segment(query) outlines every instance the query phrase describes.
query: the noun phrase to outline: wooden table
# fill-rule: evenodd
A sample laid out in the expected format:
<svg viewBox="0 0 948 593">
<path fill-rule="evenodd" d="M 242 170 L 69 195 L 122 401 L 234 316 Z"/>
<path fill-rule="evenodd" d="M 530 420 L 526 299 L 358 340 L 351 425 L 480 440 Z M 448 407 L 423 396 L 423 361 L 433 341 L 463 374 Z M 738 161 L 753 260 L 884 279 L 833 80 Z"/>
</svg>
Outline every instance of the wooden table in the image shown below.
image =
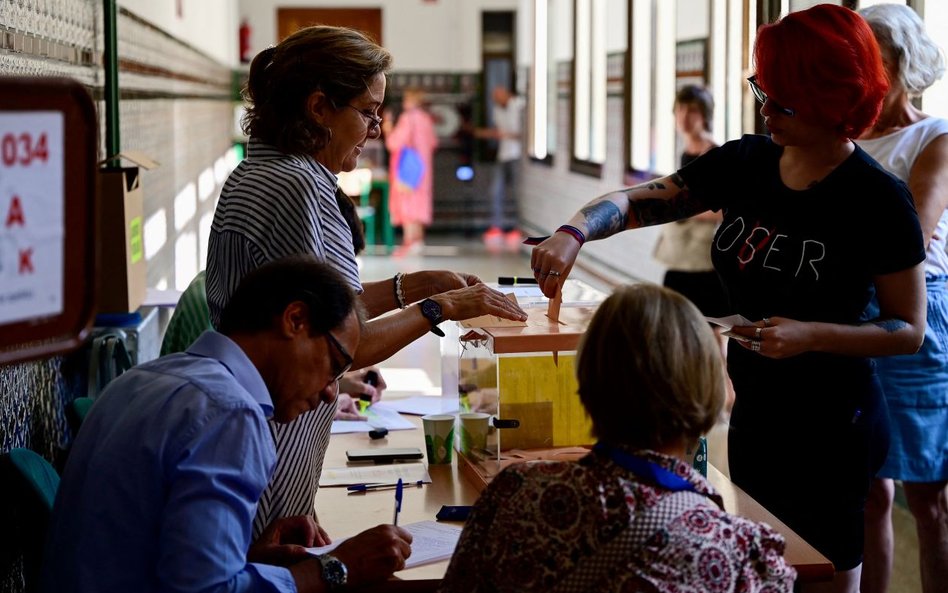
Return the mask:
<svg viewBox="0 0 948 593">
<path fill-rule="evenodd" d="M 727 511 L 752 520 L 767 523 L 786 539 L 785 559 L 797 570 L 799 581 L 806 582 L 830 580 L 835 572 L 831 562 L 710 464 L 707 472 L 709 480 L 722 497 Z M 316 498 L 316 507 L 320 523 L 332 538 L 347 537 L 379 524 L 391 522 L 394 502 L 393 491 L 387 490 L 349 495 L 344 487 L 319 488 Z M 479 494 L 474 486 L 459 473 L 456 457 L 451 465 L 427 467 L 433 483 L 419 487 L 409 487 L 404 490 L 400 524 L 434 519 L 442 505 L 472 505 Z M 390 431 L 387 438 L 373 441 L 364 433 L 332 435 L 323 468 L 346 466 L 347 461 L 345 453 L 346 449 L 382 447 L 417 447 L 424 451 L 424 437 L 419 416 L 405 416 L 417 426 L 418 430 Z M 423 580 L 428 585 L 442 577 L 447 569 L 448 560 L 398 572 L 396 577 L 408 580 Z"/>
</svg>

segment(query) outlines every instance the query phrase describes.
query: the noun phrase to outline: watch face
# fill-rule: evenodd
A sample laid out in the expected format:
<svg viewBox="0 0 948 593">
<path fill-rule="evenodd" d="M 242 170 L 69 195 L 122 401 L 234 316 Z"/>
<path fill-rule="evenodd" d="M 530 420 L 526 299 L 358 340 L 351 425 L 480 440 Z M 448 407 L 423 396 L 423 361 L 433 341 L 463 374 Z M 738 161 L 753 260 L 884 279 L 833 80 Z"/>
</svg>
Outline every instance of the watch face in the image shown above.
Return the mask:
<svg viewBox="0 0 948 593">
<path fill-rule="evenodd" d="M 427 299 L 422 302 L 422 313 L 434 326 L 443 320 L 442 315 L 442 308 L 435 300 Z"/>
<path fill-rule="evenodd" d="M 322 565 L 322 574 L 324 582 L 332 589 L 345 585 L 347 581 L 347 568 L 341 561 L 333 556 L 327 554 L 319 557 Z"/>
</svg>

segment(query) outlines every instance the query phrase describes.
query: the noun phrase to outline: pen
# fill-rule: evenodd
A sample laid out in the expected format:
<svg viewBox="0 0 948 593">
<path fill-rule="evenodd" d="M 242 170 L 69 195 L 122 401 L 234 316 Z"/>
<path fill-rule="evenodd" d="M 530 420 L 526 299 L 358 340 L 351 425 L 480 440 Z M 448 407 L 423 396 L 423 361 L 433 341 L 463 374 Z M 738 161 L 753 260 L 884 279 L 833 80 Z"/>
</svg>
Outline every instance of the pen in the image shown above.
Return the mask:
<svg viewBox="0 0 948 593">
<path fill-rule="evenodd" d="M 396 526 L 398 525 L 398 517 L 400 512 L 402 500 L 403 488 L 403 482 L 400 477 L 396 485 L 395 494 L 395 504 L 393 520 L 393 525 Z"/>
<path fill-rule="evenodd" d="M 370 491 L 371 490 L 380 490 L 393 488 L 397 488 L 398 484 L 354 484 L 347 487 L 347 489 L 350 493 Z M 410 485 L 422 486 L 425 482 L 423 480 L 419 480 Z"/>
<path fill-rule="evenodd" d="M 533 284 L 537 284 L 537 280 L 532 277 L 522 277 L 515 276 L 511 277 L 498 277 L 498 284 L 503 285 Z"/>
</svg>

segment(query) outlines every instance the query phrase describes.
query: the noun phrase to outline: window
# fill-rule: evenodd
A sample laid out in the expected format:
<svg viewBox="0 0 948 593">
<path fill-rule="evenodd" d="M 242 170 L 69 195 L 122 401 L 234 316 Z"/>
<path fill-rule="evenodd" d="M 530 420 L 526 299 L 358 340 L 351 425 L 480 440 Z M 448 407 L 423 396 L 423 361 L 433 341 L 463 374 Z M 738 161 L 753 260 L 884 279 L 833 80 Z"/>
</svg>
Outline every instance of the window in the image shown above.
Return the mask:
<svg viewBox="0 0 948 593">
<path fill-rule="evenodd" d="M 606 154 L 606 89 L 607 85 L 606 68 L 606 0 L 574 0 L 574 11 L 573 114 L 572 123 L 573 139 L 572 158 L 572 169 L 599 176 Z"/>
</svg>

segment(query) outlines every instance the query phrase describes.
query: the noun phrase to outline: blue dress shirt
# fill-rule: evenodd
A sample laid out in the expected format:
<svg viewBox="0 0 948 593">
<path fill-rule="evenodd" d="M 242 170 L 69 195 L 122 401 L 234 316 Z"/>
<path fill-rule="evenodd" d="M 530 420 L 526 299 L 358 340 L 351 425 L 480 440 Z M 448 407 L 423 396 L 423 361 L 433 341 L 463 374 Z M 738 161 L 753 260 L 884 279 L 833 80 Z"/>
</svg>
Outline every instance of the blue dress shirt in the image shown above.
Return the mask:
<svg viewBox="0 0 948 593">
<path fill-rule="evenodd" d="M 275 465 L 275 447 L 265 419 L 273 413 L 272 401 L 261 376 L 242 350 L 226 336 L 208 331 L 185 353 L 171 355 L 136 367 L 112 382 L 92 407 L 74 443 L 57 496 L 46 548 L 43 583 L 45 592 L 180 592 L 297 591 L 288 569 L 246 562 L 255 508 Z"/>
</svg>

